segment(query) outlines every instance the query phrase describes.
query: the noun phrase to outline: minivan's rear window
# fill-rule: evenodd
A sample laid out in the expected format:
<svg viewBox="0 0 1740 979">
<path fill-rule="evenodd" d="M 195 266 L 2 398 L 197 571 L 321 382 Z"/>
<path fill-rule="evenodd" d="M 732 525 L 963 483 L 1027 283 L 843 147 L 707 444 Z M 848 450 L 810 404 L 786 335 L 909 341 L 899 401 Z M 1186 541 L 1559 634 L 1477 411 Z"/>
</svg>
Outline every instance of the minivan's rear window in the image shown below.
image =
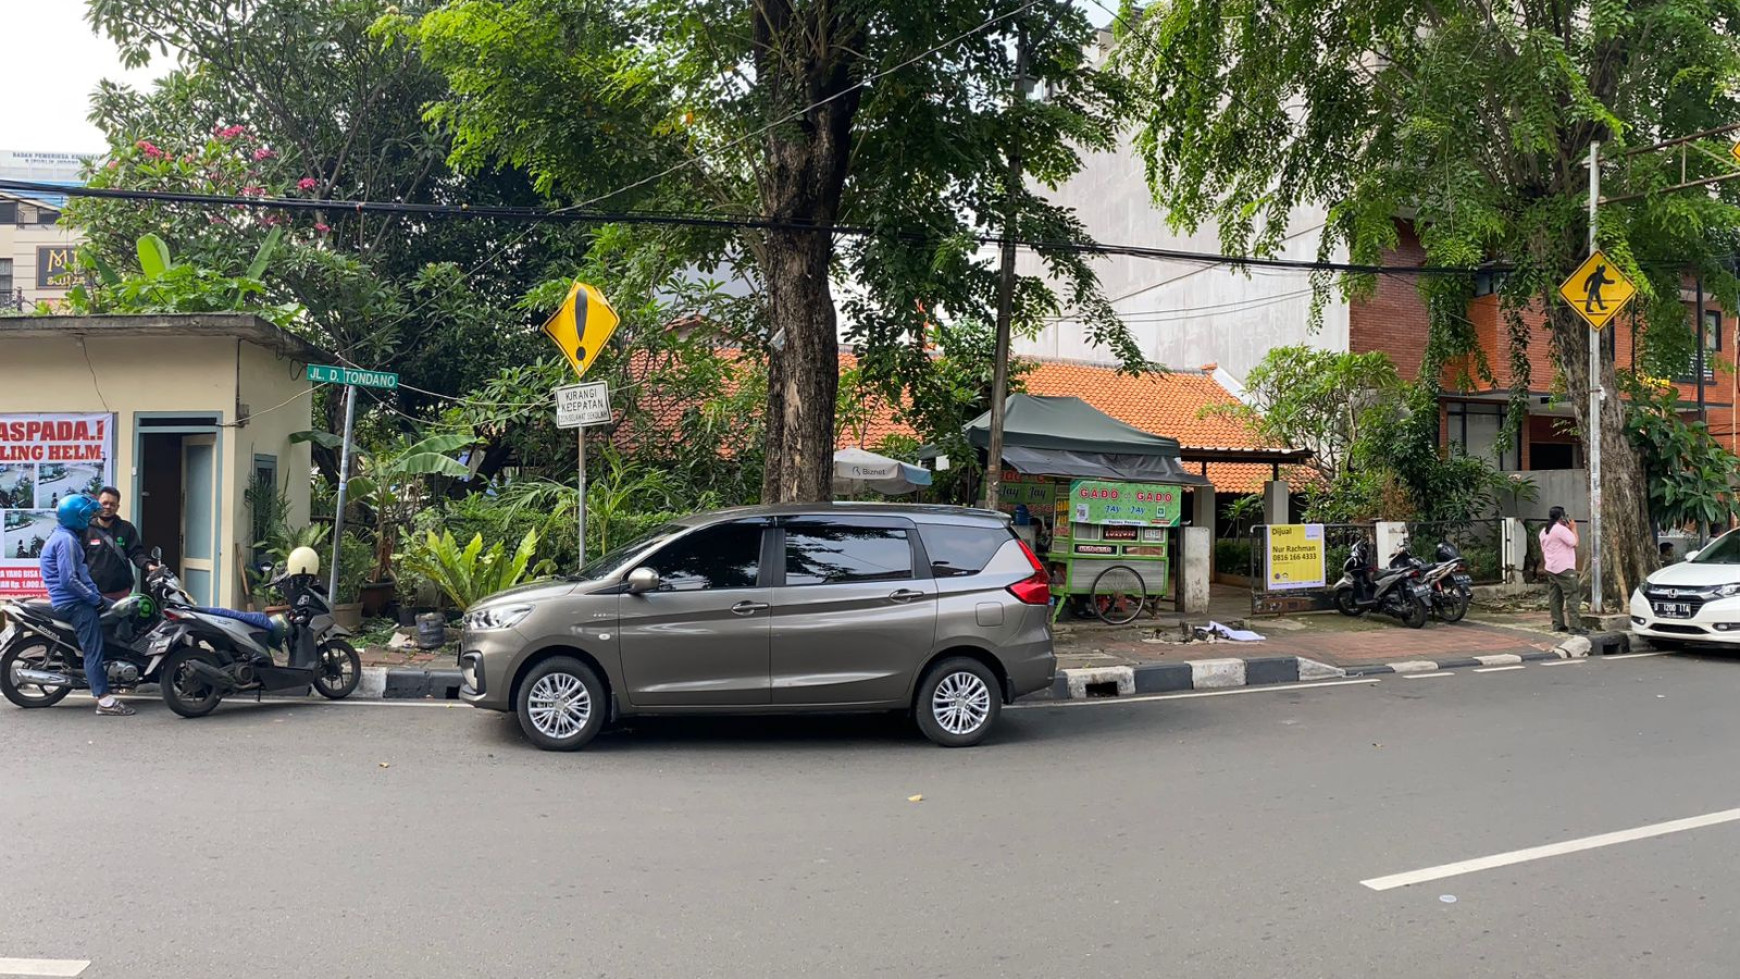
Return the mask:
<svg viewBox="0 0 1740 979">
<path fill-rule="evenodd" d="M 982 571 L 996 553 L 1012 539 L 1009 530 L 999 527 L 964 525 L 920 524 L 919 533 L 936 577 L 950 577 L 976 574 Z"/>
<path fill-rule="evenodd" d="M 908 530 L 900 528 L 850 525 L 842 523 L 814 524 L 791 524 L 786 528 L 785 581 L 787 585 L 840 584 L 908 580 L 914 578 L 912 549 Z"/>
</svg>

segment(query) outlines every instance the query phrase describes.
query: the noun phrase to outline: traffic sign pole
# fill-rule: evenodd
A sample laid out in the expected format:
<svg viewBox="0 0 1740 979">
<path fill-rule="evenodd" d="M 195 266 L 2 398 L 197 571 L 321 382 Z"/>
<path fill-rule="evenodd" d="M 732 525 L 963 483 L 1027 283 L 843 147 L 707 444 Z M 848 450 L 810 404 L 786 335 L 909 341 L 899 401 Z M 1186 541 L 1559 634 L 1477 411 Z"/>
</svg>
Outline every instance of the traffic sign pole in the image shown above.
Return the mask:
<svg viewBox="0 0 1740 979">
<path fill-rule="evenodd" d="M 578 470 L 578 489 L 579 493 L 577 523 L 580 566 L 585 565 L 586 519 L 586 492 L 587 486 L 585 430 L 588 426 L 608 424 L 612 417 L 607 383 L 593 382 L 558 388 L 553 392 L 556 410 L 558 428 L 577 428 Z"/>
<path fill-rule="evenodd" d="M 357 390 L 356 385 L 346 385 L 347 396 L 333 535 L 333 553 L 329 574 L 329 586 L 328 599 L 334 607 L 340 603 L 337 591 L 342 549 L 342 540 L 349 474 Z"/>
<path fill-rule="evenodd" d="M 577 518 L 579 550 L 578 564 L 576 570 L 586 565 L 586 498 L 587 484 L 585 427 L 581 426 L 576 428 L 578 439 L 578 491 Z"/>
<path fill-rule="evenodd" d="M 1590 523 L 1591 611 L 1598 616 L 1604 613 L 1602 583 L 1601 545 L 1602 541 L 1601 506 L 1601 423 L 1600 412 L 1604 393 L 1602 389 L 1601 354 L 1604 336 L 1599 329 L 1590 332 L 1588 423 L 1586 427 L 1589 447 L 1590 491 Z M 1599 141 L 1592 141 L 1589 150 L 1588 245 L 1591 256 L 1597 251 L 1597 211 L 1599 196 Z"/>
</svg>

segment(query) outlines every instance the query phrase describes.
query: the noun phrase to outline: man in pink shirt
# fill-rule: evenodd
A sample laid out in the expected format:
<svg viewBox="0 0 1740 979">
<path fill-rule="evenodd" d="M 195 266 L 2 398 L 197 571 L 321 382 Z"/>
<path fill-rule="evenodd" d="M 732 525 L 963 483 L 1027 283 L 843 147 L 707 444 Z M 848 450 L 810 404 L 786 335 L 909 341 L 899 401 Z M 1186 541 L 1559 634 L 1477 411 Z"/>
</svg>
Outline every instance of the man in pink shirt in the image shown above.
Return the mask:
<svg viewBox="0 0 1740 979">
<path fill-rule="evenodd" d="M 1581 598 L 1576 563 L 1576 553 L 1579 541 L 1575 522 L 1566 517 L 1563 507 L 1555 506 L 1549 510 L 1549 523 L 1539 536 L 1544 566 L 1549 582 L 1549 606 L 1555 632 L 1566 631 L 1580 635 L 1586 633 L 1579 625 L 1578 616 Z"/>
</svg>

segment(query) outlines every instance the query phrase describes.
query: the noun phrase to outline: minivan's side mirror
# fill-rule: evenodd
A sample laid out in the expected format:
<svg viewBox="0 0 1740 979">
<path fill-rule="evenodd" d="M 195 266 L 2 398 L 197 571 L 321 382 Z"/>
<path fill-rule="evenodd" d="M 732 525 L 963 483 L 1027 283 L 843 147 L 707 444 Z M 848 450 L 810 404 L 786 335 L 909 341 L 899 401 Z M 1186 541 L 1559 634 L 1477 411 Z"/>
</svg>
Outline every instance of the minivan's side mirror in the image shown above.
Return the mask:
<svg viewBox="0 0 1740 979">
<path fill-rule="evenodd" d="M 626 580 L 629 593 L 638 594 L 657 590 L 661 583 L 660 577 L 657 572 L 650 568 L 641 567 L 631 571 Z"/>
</svg>

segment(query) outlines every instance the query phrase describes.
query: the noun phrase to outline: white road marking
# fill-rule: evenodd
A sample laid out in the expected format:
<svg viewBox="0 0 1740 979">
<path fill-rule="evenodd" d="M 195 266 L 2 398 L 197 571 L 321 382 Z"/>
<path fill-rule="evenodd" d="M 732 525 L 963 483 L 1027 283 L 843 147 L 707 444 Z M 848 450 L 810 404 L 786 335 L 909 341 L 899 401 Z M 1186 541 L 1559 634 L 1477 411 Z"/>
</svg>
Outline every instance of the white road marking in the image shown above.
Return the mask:
<svg viewBox="0 0 1740 979">
<path fill-rule="evenodd" d="M 1405 673 L 1401 674 L 1404 678 L 1415 679 L 1446 677 L 1455 675 L 1449 671 L 1438 671 L 1440 672 L 1416 673 Z"/>
<path fill-rule="evenodd" d="M 1580 665 L 1589 661 L 1585 658 L 1576 658 L 1574 659 L 1566 659 L 1548 660 L 1542 661 L 1541 665 L 1546 666 Z"/>
<path fill-rule="evenodd" d="M 1740 820 L 1740 807 L 1703 815 L 1649 825 L 1503 853 L 1361 881 L 1363 886 L 1380 891 L 1562 855 Z"/>
<path fill-rule="evenodd" d="M 0 958 L 0 975 L 7 976 L 51 977 L 79 977 L 90 964 L 90 960 Z"/>
<path fill-rule="evenodd" d="M 1608 655 L 1600 657 L 1604 661 L 1623 660 L 1641 658 L 1654 657 L 1666 655 L 1666 653 L 1659 651 L 1653 651 L 1649 652 L 1645 652 L 1622 654 Z"/>
<path fill-rule="evenodd" d="M 1506 666 L 1492 666 L 1480 668 L 1476 668 L 1473 672 L 1478 673 L 1500 672 L 1526 669 L 1525 665 L 1508 665 Z"/>
<path fill-rule="evenodd" d="M 1224 696 L 1260 692 L 1274 692 L 1354 685 L 1371 685 L 1380 682 L 1377 678 L 1358 678 L 1341 680 L 1313 681 L 1289 684 L 1270 684 L 1209 691 L 1191 691 L 1123 697 L 1078 699 L 1013 704 L 1005 706 L 1003 710 L 1020 709 L 1066 707 L 1104 706 L 1163 700 Z"/>
</svg>

